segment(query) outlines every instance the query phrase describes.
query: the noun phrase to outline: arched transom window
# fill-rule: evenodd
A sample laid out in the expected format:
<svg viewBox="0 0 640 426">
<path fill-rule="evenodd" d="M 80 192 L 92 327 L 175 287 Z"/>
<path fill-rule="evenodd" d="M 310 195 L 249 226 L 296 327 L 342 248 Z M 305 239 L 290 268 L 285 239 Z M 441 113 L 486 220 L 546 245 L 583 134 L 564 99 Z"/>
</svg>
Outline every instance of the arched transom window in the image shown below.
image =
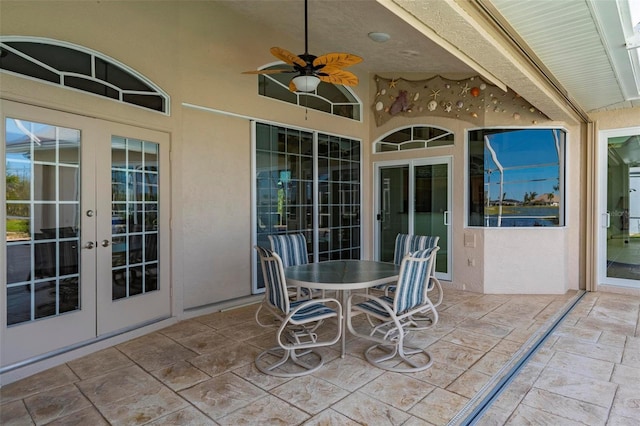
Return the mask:
<svg viewBox="0 0 640 426">
<path fill-rule="evenodd" d="M 356 120 L 361 120 L 361 103 L 348 87 L 337 85 L 321 82 L 314 92 L 291 92 L 289 89 L 289 83 L 292 77 L 292 73 L 283 73 L 279 74 L 259 75 L 259 94 L 268 97 L 305 107 Z M 275 64 L 277 65 L 267 66 L 261 69 L 290 69 L 290 67 L 283 64 Z"/>
<path fill-rule="evenodd" d="M 435 127 L 420 125 L 416 125 L 395 130 L 383 136 L 374 143 L 374 152 L 390 152 L 426 148 L 445 146 L 454 144 L 454 134 L 450 131 L 446 129 Z"/>
<path fill-rule="evenodd" d="M 169 114 L 169 96 L 156 85 L 137 72 L 109 57 L 81 46 L 55 40 L 28 37 L 0 36 L 0 71 L 9 73 L 109 98 L 121 102 Z"/>
</svg>

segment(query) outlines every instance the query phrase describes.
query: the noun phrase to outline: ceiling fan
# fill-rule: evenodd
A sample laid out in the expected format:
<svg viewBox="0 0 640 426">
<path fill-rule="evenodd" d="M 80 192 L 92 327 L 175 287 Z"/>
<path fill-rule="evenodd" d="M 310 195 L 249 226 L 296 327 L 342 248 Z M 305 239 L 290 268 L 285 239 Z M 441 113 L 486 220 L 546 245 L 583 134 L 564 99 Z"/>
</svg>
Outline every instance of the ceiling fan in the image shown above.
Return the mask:
<svg viewBox="0 0 640 426">
<path fill-rule="evenodd" d="M 296 55 L 280 47 L 273 47 L 269 50 L 274 56 L 293 67 L 289 69 L 271 69 L 247 71 L 243 74 L 261 74 L 298 73 L 289 83 L 289 91 L 313 92 L 321 81 L 334 84 L 353 86 L 358 85 L 358 76 L 341 68 L 362 62 L 362 58 L 356 55 L 347 53 L 330 53 L 316 57 L 308 53 L 307 0 L 305 0 L 305 53 Z"/>
</svg>

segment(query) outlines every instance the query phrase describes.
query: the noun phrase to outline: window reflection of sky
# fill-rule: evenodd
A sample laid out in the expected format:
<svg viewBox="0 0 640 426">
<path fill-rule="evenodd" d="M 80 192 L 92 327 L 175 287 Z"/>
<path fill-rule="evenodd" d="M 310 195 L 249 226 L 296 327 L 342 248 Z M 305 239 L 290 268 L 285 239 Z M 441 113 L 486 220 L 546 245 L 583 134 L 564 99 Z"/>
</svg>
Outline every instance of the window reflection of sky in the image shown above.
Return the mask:
<svg viewBox="0 0 640 426">
<path fill-rule="evenodd" d="M 554 130 L 548 129 L 531 129 L 488 134 L 489 141 L 504 172 L 503 176 L 505 199 L 523 201 L 526 193 L 536 192 L 538 197 L 544 194 L 557 193 L 560 172 L 558 148 L 553 134 Z M 492 200 L 498 199 L 500 192 L 500 170 L 485 146 L 484 164 L 486 185 Z M 562 137 L 562 133 L 558 132 L 558 137 Z"/>
<path fill-rule="evenodd" d="M 33 122 L 11 118 L 5 119 L 5 130 L 6 160 L 31 160 L 31 147 L 32 141 L 34 150 L 46 151 L 56 148 L 56 142 L 60 150 L 66 147 L 77 147 L 80 142 L 80 131 L 76 129 L 58 127 L 46 124 Z"/>
</svg>

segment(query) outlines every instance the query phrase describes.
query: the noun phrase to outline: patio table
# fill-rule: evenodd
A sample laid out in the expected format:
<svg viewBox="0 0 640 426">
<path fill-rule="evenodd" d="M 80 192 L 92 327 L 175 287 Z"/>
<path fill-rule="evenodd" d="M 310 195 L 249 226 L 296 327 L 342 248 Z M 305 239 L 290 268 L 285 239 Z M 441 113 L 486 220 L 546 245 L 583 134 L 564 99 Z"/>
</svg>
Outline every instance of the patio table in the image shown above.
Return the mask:
<svg viewBox="0 0 640 426">
<path fill-rule="evenodd" d="M 347 298 L 351 290 L 364 289 L 392 282 L 397 281 L 401 267 L 392 263 L 364 260 L 335 260 L 291 266 L 284 269 L 287 285 L 305 288 L 336 291 L 340 292 L 343 312 L 343 321 L 341 345 L 341 355 L 344 359 L 346 352 L 346 322 Z"/>
</svg>

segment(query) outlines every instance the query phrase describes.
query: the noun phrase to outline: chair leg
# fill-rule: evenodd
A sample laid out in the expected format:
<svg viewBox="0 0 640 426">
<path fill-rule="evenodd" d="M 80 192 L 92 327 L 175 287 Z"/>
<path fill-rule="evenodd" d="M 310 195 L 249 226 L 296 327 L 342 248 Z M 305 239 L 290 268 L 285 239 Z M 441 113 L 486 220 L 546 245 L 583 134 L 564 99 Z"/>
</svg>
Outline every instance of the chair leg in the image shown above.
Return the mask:
<svg viewBox="0 0 640 426">
<path fill-rule="evenodd" d="M 433 283 L 433 287 L 428 291 L 432 291 L 435 289 L 437 292 L 438 296 L 437 300 L 433 303 L 434 307 L 438 307 L 441 303 L 443 299 L 443 291 L 442 286 L 440 282 L 434 275 L 431 276 L 431 280 Z"/>
<path fill-rule="evenodd" d="M 433 360 L 431 356 L 427 351 L 423 349 L 405 346 L 404 341 L 407 334 L 404 330 L 394 338 L 396 344 L 384 344 L 380 343 L 372 346 L 367 349 L 364 354 L 367 361 L 379 368 L 395 372 L 415 372 L 424 370 L 432 366 Z M 426 357 L 427 362 L 419 362 L 408 357 L 417 354 L 422 354 L 422 357 Z M 371 352 L 377 349 L 382 351 L 386 354 L 376 356 Z"/>
<path fill-rule="evenodd" d="M 294 350 L 286 350 L 278 346 L 262 351 L 256 358 L 255 363 L 257 369 L 266 374 L 278 377 L 296 377 L 310 374 L 321 368 L 324 364 L 324 359 L 321 353 L 310 349 L 306 349 L 299 353 Z M 270 363 L 264 358 L 269 357 L 280 357 L 275 361 Z M 312 362 L 303 361 L 300 357 L 313 357 Z M 294 366 L 300 367 L 302 371 L 286 371 L 293 368 L 299 369 Z"/>
<path fill-rule="evenodd" d="M 429 368 L 433 365 L 433 360 L 430 354 L 424 349 L 406 347 L 391 345 L 373 345 L 365 351 L 365 357 L 367 361 L 379 368 L 394 372 L 415 372 L 424 370 Z M 421 353 L 429 360 L 426 362 L 417 362 L 407 357 Z M 384 351 L 386 354 L 379 356 L 373 356 L 372 351 L 376 349 Z M 402 366 L 403 364 L 408 365 L 408 367 Z"/>
</svg>

